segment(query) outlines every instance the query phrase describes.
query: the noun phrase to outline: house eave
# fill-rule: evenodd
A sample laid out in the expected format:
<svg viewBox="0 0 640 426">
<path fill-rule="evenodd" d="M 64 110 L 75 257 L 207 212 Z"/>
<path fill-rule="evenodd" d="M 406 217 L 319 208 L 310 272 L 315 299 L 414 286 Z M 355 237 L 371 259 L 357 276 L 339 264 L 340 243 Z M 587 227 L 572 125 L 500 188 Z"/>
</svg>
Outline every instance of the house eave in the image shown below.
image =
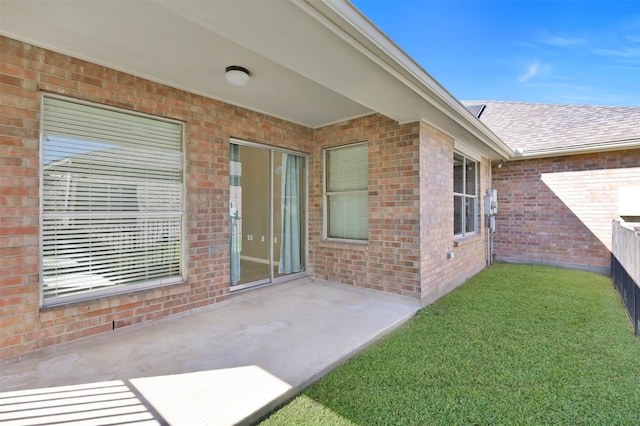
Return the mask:
<svg viewBox="0 0 640 426">
<path fill-rule="evenodd" d="M 564 156 L 583 154 L 587 154 L 614 151 L 633 149 L 640 149 L 640 139 L 632 139 L 628 140 L 613 141 L 595 144 L 580 145 L 569 147 L 562 147 L 547 149 L 528 150 L 515 148 L 515 155 L 509 160 L 521 160 L 545 158 Z"/>
<path fill-rule="evenodd" d="M 42 2 L 35 0 L 2 0 L 3 12 L 0 21 L 0 34 L 15 39 L 186 91 L 273 116 L 313 129 L 377 112 L 400 123 L 427 121 L 456 139 L 472 145 L 490 159 L 506 159 L 513 154 L 506 145 L 354 6 L 346 0 L 283 0 L 272 2 L 218 2 L 155 0 L 127 3 L 127 13 L 123 15 L 121 7 L 109 0 L 86 2 Z M 239 64 L 252 70 L 251 84 L 242 89 L 229 85 L 224 78 L 224 68 L 231 64 Z M 146 25 L 138 25 L 142 18 Z"/>
<path fill-rule="evenodd" d="M 413 117 L 392 117 L 402 124 L 414 121 L 426 121 L 458 139 L 467 137 L 483 144 L 491 152 L 486 155 L 492 159 L 508 159 L 514 155 L 513 150 L 470 112 L 450 93 L 378 28 L 352 4 L 346 0 L 291 0 L 348 43 L 355 47 L 427 103 L 451 123 L 433 116 L 433 110 L 418 110 Z M 464 130 L 460 132 L 452 131 L 452 126 L 459 126 Z"/>
</svg>

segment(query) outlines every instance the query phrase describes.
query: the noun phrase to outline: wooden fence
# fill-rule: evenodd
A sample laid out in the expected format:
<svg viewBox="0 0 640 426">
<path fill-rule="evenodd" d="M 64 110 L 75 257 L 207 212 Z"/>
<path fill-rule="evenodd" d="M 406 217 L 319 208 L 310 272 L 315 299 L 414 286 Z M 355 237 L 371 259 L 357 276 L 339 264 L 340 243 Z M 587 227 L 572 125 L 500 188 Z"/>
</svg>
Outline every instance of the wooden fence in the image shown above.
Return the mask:
<svg viewBox="0 0 640 426">
<path fill-rule="evenodd" d="M 612 276 L 617 289 L 632 321 L 636 335 L 640 335 L 640 226 L 634 226 L 622 223 L 619 221 L 613 221 L 612 244 Z"/>
</svg>

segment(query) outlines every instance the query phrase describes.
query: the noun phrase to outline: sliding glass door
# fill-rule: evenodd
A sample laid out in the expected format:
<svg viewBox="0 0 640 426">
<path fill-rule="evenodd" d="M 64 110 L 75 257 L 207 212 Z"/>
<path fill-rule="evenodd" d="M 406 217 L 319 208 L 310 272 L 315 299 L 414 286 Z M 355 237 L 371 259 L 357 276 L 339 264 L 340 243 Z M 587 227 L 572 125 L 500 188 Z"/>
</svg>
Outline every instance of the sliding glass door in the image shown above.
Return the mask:
<svg viewBox="0 0 640 426">
<path fill-rule="evenodd" d="M 230 277 L 232 289 L 237 289 L 295 278 L 305 274 L 306 264 L 306 164 L 305 157 L 289 152 L 235 140 L 231 142 L 230 157 L 230 246 L 231 270 Z"/>
</svg>

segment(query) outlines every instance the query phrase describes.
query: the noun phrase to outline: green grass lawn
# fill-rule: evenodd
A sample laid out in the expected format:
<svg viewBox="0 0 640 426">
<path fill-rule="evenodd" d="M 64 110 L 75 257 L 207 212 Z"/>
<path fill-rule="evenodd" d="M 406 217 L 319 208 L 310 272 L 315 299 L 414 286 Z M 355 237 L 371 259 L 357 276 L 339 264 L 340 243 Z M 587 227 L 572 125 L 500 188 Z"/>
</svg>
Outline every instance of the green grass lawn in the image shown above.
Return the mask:
<svg viewBox="0 0 640 426">
<path fill-rule="evenodd" d="M 405 325 L 322 379 L 263 421 L 262 425 L 442 425 L 467 424 L 640 425 L 640 341 L 634 336 L 631 324 L 609 278 L 589 273 L 545 267 L 498 264 L 479 274 L 450 294 L 420 312 Z"/>
</svg>

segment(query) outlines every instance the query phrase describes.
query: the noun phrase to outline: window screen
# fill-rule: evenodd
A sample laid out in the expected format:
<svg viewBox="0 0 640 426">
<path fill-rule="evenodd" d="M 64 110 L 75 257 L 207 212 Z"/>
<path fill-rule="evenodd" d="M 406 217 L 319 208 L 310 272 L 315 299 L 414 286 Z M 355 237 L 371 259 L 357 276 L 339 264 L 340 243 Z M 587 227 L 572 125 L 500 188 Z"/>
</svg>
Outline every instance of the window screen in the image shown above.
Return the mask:
<svg viewBox="0 0 640 426">
<path fill-rule="evenodd" d="M 357 240 L 368 240 L 368 145 L 363 143 L 326 150 L 325 169 L 326 182 L 325 187 L 326 222 L 326 238 Z"/>
<path fill-rule="evenodd" d="M 453 160 L 453 166 L 454 184 L 453 188 L 454 196 L 454 235 L 463 235 L 477 232 L 477 218 L 478 214 L 477 203 L 477 195 L 478 187 L 477 183 L 478 175 L 478 163 L 455 152 Z"/>
<path fill-rule="evenodd" d="M 182 281 L 183 207 L 182 124 L 47 96 L 43 96 L 42 147 L 42 286 L 43 304 L 50 305 L 145 287 Z"/>
</svg>

